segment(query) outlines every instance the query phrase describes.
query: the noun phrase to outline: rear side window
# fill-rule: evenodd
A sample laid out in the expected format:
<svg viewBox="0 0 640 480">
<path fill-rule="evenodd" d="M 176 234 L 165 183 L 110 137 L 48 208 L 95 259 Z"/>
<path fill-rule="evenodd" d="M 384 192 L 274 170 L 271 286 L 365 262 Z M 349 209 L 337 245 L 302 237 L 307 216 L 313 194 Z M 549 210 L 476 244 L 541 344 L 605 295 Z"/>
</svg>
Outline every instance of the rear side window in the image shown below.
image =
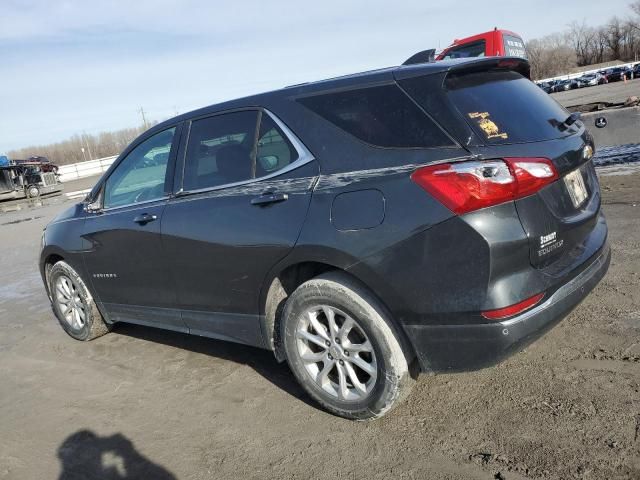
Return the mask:
<svg viewBox="0 0 640 480">
<path fill-rule="evenodd" d="M 576 132 L 578 122 L 568 129 L 563 123 L 570 114 L 547 94 L 528 79 L 513 71 L 490 71 L 465 74 L 457 76 L 450 75 L 445 82 L 448 97 L 466 120 L 481 138 L 488 144 L 504 144 L 534 142 L 559 138 Z"/>
<path fill-rule="evenodd" d="M 280 129 L 272 118 L 268 114 L 262 113 L 259 133 L 257 142 L 256 159 L 256 177 L 264 176 L 272 173 L 284 168 L 298 159 L 298 153 L 285 135 Z"/>
<path fill-rule="evenodd" d="M 343 130 L 369 144 L 380 147 L 403 148 L 427 148 L 447 146 L 453 146 L 452 142 L 434 122 L 419 108 L 395 85 L 385 85 L 301 98 L 297 101 Z"/>
<path fill-rule="evenodd" d="M 183 186 L 184 190 L 195 190 L 244 181 L 253 178 L 252 153 L 256 132 L 258 117 L 258 111 L 244 111 L 219 115 L 199 120 L 193 121 L 190 130 L 185 163 Z"/>
<path fill-rule="evenodd" d="M 504 45 L 505 56 L 514 56 L 523 58 L 527 58 L 525 47 L 524 43 L 522 39 L 518 37 L 510 35 L 503 35 L 503 39 Z"/>
<path fill-rule="evenodd" d="M 183 189 L 189 191 L 223 186 L 258 178 L 275 173 L 298 160 L 298 152 L 281 129 L 268 113 L 254 110 L 221 114 L 193 121 L 190 129 L 184 168 Z"/>
</svg>

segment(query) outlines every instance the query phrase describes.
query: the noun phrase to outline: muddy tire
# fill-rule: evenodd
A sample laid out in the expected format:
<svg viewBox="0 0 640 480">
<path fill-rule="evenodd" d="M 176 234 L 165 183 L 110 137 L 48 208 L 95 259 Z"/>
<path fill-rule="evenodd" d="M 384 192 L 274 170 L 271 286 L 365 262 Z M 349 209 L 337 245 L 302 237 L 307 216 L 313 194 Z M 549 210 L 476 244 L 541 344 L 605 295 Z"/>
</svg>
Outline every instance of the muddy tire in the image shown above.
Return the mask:
<svg viewBox="0 0 640 480">
<path fill-rule="evenodd" d="M 110 326 L 105 323 L 91 295 L 83 281 L 73 268 L 63 261 L 59 261 L 48 271 L 48 279 L 50 296 L 54 313 L 62 327 L 70 336 L 77 340 L 88 341 L 108 333 Z"/>
<path fill-rule="evenodd" d="M 359 282 L 340 272 L 330 272 L 303 283 L 293 292 L 287 301 L 284 309 L 281 333 L 289 366 L 301 385 L 314 400 L 331 413 L 351 420 L 365 420 L 380 417 L 402 401 L 412 388 L 413 380 L 409 373 L 407 356 L 403 350 L 399 334 L 379 301 Z"/>
</svg>

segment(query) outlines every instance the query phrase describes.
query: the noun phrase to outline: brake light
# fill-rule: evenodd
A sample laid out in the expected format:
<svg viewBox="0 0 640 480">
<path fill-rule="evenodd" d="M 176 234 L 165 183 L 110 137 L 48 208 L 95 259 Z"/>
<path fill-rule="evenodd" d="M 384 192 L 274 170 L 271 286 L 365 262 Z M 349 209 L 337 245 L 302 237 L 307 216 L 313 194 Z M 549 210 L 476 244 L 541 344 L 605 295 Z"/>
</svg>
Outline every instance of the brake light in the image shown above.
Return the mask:
<svg viewBox="0 0 640 480">
<path fill-rule="evenodd" d="M 550 160 L 543 158 L 506 158 L 499 160 L 476 161 L 434 165 L 418 169 L 411 176 L 412 180 L 423 188 L 456 214 L 461 214 L 524 197 L 534 193 L 558 178 L 557 172 Z"/>
<path fill-rule="evenodd" d="M 540 302 L 540 300 L 545 296 L 543 292 L 521 302 L 504 308 L 481 312 L 481 315 L 487 319 L 492 320 L 500 320 L 522 313 L 527 310 L 528 310 Z"/>
<path fill-rule="evenodd" d="M 550 160 L 542 158 L 506 158 L 505 160 L 509 165 L 514 174 L 517 179 L 518 185 L 518 189 L 517 198 L 521 198 L 532 194 L 538 191 L 545 186 L 558 179 L 558 175 L 553 165 Z"/>
<path fill-rule="evenodd" d="M 499 60 L 497 66 L 500 68 L 513 68 L 519 65 L 520 61 L 513 59 L 506 59 L 502 60 Z"/>
</svg>

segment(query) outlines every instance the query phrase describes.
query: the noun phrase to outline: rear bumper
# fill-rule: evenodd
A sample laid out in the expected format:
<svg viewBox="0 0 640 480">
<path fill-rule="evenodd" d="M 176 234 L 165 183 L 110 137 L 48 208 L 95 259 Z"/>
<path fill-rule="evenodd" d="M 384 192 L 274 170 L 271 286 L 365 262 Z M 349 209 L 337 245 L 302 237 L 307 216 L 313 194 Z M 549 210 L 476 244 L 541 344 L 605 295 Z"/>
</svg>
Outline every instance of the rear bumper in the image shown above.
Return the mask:
<svg viewBox="0 0 640 480">
<path fill-rule="evenodd" d="M 500 322 L 470 325 L 406 325 L 406 330 L 415 348 L 422 372 L 450 372 L 475 370 L 494 365 L 514 353 L 521 350 L 548 331 L 570 313 L 602 279 L 608 270 L 611 254 L 609 244 L 605 243 L 598 253 L 592 259 L 590 264 L 578 275 L 558 289 L 540 305 L 516 317 Z"/>
</svg>

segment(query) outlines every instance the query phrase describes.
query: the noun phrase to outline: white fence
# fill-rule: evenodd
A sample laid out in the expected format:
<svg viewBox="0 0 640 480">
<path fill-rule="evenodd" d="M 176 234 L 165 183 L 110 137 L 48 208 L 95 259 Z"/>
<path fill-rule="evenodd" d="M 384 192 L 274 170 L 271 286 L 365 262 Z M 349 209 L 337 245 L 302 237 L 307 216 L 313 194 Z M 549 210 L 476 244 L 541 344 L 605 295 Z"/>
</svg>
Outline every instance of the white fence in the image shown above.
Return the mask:
<svg viewBox="0 0 640 480">
<path fill-rule="evenodd" d="M 117 157 L 118 156 L 112 156 L 103 158 L 79 163 L 60 166 L 58 172 L 60 174 L 60 178 L 63 182 L 77 179 L 87 177 L 98 175 L 107 170 Z"/>
<path fill-rule="evenodd" d="M 633 68 L 634 65 L 639 62 L 633 61 L 635 62 L 623 63 L 617 64 L 597 69 L 591 69 L 582 71 L 575 73 L 556 76 L 543 79 L 535 81 L 538 83 L 547 82 L 557 80 L 567 80 L 571 79 L 578 78 L 584 75 L 595 73 L 613 68 L 624 67 Z"/>
</svg>

